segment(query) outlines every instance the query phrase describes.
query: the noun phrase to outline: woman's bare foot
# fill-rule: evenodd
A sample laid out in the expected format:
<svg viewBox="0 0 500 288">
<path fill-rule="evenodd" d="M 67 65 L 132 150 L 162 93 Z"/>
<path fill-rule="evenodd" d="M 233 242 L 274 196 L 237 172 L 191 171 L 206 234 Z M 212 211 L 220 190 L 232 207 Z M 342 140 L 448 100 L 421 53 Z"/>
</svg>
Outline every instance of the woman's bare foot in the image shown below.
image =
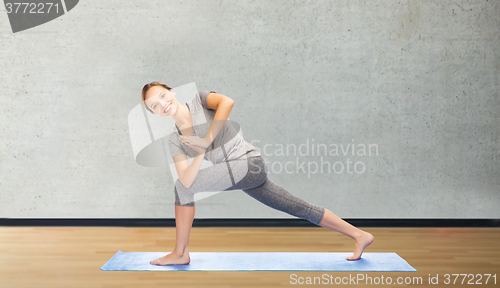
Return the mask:
<svg viewBox="0 0 500 288">
<path fill-rule="evenodd" d="M 152 261 L 150 261 L 150 264 L 157 265 L 182 265 L 189 264 L 190 260 L 189 253 L 185 253 L 184 255 L 180 256 L 176 253 L 175 252 L 171 252 L 171 253 L 167 255 Z"/>
<path fill-rule="evenodd" d="M 356 242 L 354 252 L 355 253 L 351 256 L 344 259 L 351 261 L 354 260 L 359 260 L 365 248 L 370 245 L 373 241 L 375 237 L 371 234 L 367 232 L 362 231 L 362 233 L 359 237 L 355 239 Z"/>
</svg>

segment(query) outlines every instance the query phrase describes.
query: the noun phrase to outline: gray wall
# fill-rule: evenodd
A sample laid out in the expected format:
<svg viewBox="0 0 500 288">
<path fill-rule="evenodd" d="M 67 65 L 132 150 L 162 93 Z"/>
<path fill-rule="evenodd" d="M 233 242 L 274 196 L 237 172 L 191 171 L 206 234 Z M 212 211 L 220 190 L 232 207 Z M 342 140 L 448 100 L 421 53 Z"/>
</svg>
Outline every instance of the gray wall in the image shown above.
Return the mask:
<svg viewBox="0 0 500 288">
<path fill-rule="evenodd" d="M 236 100 L 230 118 L 242 124 L 245 138 L 259 148 L 269 145 L 266 155 L 272 180 L 307 201 L 324 206 L 343 218 L 500 218 L 499 145 L 500 1 L 282 1 L 81 1 L 67 14 L 43 25 L 13 34 L 4 9 L 0 15 L 0 217 L 174 218 L 173 180 L 167 168 L 147 168 L 134 161 L 126 116 L 140 102 L 140 89 L 146 83 L 157 79 L 174 87 L 195 81 L 199 90 L 214 90 Z M 196 218 L 279 218 L 291 216 L 264 206 L 240 191 L 220 193 L 197 203 Z M 315 169 L 295 170 L 301 162 L 321 163 L 321 156 L 279 155 L 278 144 L 298 146 L 314 140 L 314 144 L 355 145 L 354 153 L 323 156 L 323 162 L 336 163 L 358 162 L 358 172 L 335 172 L 311 173 Z M 370 155 L 359 155 L 362 145 L 377 145 Z M 288 162 L 296 163 L 287 166 L 292 173 L 278 170 Z"/>
</svg>

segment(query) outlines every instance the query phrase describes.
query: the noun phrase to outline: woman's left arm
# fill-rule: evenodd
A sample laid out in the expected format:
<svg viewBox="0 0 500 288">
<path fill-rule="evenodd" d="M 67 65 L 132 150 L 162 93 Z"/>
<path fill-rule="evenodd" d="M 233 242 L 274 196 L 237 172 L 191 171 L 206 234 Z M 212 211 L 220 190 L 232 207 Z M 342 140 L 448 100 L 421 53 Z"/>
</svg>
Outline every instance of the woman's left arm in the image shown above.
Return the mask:
<svg viewBox="0 0 500 288">
<path fill-rule="evenodd" d="M 196 146 L 202 148 L 208 148 L 213 141 L 221 130 L 231 111 L 234 104 L 234 100 L 226 96 L 220 94 L 214 93 L 209 93 L 207 99 L 207 106 L 212 109 L 217 111 L 216 112 L 208 133 L 203 139 L 197 136 L 179 136 L 179 139 L 184 143 L 190 146 Z"/>
<path fill-rule="evenodd" d="M 216 110 L 213 121 L 211 125 L 208 133 L 205 138 L 205 139 L 209 145 L 211 144 L 221 130 L 231 111 L 234 104 L 234 100 L 224 95 L 212 92 L 208 94 L 207 100 L 207 104 L 210 109 Z"/>
</svg>

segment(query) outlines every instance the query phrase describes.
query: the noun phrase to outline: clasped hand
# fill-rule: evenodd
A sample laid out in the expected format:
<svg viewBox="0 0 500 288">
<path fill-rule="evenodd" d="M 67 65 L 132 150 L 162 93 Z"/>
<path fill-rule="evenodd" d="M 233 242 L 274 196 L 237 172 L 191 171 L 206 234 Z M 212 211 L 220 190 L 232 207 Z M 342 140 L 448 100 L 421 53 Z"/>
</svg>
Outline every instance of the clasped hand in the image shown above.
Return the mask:
<svg viewBox="0 0 500 288">
<path fill-rule="evenodd" d="M 183 135 L 179 136 L 179 140 L 190 147 L 198 153 L 200 154 L 204 154 L 205 153 L 205 149 L 209 147 L 210 143 L 204 138 L 202 138 L 198 136 L 181 136 Z"/>
</svg>

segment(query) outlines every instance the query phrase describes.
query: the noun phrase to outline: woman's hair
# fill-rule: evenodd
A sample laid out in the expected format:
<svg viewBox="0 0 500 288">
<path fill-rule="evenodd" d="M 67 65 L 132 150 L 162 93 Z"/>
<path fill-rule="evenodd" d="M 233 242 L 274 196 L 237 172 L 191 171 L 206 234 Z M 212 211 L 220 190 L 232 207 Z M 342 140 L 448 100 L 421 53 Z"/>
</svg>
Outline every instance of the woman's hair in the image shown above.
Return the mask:
<svg viewBox="0 0 500 288">
<path fill-rule="evenodd" d="M 163 83 L 156 81 L 155 81 L 145 85 L 142 90 L 142 102 L 145 107 L 150 113 L 155 114 L 150 108 L 146 106 L 145 101 L 145 97 L 148 90 L 152 87 L 156 86 L 160 86 L 170 91 L 173 89 L 169 87 L 169 86 Z"/>
</svg>

